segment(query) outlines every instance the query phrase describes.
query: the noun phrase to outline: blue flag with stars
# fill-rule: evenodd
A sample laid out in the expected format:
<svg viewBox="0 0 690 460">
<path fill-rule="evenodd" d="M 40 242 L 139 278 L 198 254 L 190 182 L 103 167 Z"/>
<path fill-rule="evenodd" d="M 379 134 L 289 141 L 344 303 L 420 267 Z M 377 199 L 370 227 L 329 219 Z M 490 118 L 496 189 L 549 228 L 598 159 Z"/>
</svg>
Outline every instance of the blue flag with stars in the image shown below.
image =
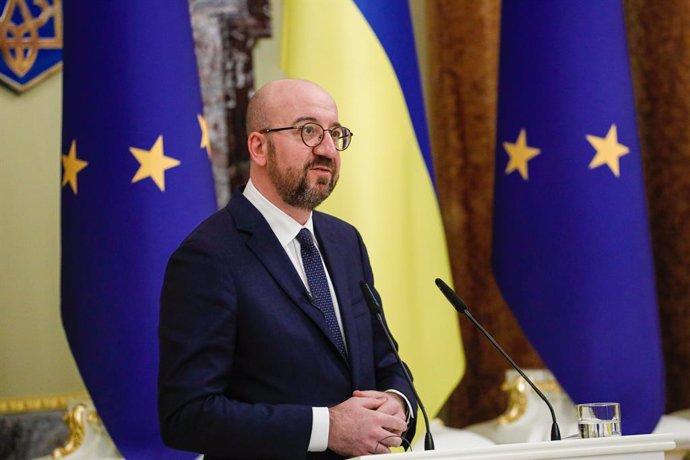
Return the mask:
<svg viewBox="0 0 690 460">
<path fill-rule="evenodd" d="M 495 183 L 493 269 L 502 294 L 535 349 L 575 403 L 620 401 L 623 435 L 652 432 L 664 408 L 664 378 L 652 255 L 622 6 L 620 0 L 595 0 L 584 2 L 527 0 L 504 0 L 502 16 Z"/>
<path fill-rule="evenodd" d="M 157 337 L 159 297 L 166 261 L 179 242 L 206 216 L 215 211 L 215 205 L 206 126 L 203 115 L 187 0 L 124 0 L 110 1 L 72 0 L 64 3 L 64 62 L 62 160 L 62 251 L 61 294 L 62 320 L 74 358 L 96 408 L 118 449 L 129 460 L 143 459 L 192 458 L 192 454 L 172 451 L 163 446 L 158 431 L 156 400 L 158 349 Z"/>
</svg>

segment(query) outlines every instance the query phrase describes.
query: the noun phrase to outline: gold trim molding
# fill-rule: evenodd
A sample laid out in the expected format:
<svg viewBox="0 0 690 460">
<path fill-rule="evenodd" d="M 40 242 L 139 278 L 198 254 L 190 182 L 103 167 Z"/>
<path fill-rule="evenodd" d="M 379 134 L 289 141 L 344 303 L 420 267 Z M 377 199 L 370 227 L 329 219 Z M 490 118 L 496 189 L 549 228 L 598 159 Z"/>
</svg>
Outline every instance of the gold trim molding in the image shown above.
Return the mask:
<svg viewBox="0 0 690 460">
<path fill-rule="evenodd" d="M 75 400 L 91 399 L 87 392 L 83 391 L 77 392 L 54 395 L 33 396 L 27 397 L 0 398 L 0 415 L 12 413 L 21 413 L 41 411 L 60 410 L 66 410 L 69 403 Z"/>
</svg>

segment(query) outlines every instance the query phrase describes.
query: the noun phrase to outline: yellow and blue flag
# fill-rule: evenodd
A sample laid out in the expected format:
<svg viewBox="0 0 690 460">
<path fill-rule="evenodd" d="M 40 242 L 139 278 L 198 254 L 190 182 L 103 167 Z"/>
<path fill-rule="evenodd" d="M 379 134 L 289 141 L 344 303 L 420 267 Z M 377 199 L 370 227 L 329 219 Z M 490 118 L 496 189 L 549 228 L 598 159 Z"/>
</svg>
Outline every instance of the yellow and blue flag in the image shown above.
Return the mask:
<svg viewBox="0 0 690 460">
<path fill-rule="evenodd" d="M 400 354 L 410 367 L 419 393 L 430 415 L 436 415 L 459 381 L 464 371 L 464 358 L 456 315 L 439 293 L 434 283 L 436 277 L 450 279 L 450 269 L 443 226 L 434 185 L 434 174 L 411 16 L 407 1 L 383 2 L 375 0 L 333 0 L 326 3 L 316 0 L 287 0 L 284 12 L 284 66 L 287 76 L 315 81 L 331 93 L 338 104 L 340 121 L 355 133 L 351 147 L 343 153 L 341 178 L 334 192 L 321 209 L 349 221 L 359 228 L 368 247 L 376 279 L 376 286 L 383 299 L 387 320 L 400 346 Z"/>
<path fill-rule="evenodd" d="M 567 1 L 505 0 L 502 6 L 502 19 L 496 159 L 493 258 L 494 272 L 501 291 L 533 346 L 575 403 L 615 401 L 621 403 L 623 434 L 650 433 L 664 410 L 664 376 L 652 254 L 623 13 L 620 0 Z"/>
<path fill-rule="evenodd" d="M 62 244 L 61 303 L 63 323 L 71 349 L 84 382 L 107 429 L 121 453 L 128 459 L 192 458 L 192 454 L 169 450 L 162 445 L 158 430 L 156 400 L 158 349 L 157 335 L 159 295 L 167 258 L 198 222 L 216 209 L 203 115 L 187 0 L 115 1 L 72 0 L 64 3 L 64 63 L 62 161 Z"/>
</svg>

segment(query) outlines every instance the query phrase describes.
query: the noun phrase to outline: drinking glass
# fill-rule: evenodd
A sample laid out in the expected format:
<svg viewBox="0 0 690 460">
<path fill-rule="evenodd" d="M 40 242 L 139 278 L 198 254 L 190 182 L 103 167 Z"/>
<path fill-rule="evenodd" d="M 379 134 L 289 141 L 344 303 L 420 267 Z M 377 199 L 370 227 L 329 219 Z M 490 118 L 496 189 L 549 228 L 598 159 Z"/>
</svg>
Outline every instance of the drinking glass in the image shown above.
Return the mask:
<svg viewBox="0 0 690 460">
<path fill-rule="evenodd" d="M 605 402 L 603 403 L 593 403 L 579 404 L 576 406 L 577 412 L 578 430 L 581 438 L 593 438 L 615 436 L 621 435 L 621 421 L 620 404 L 613 402 Z"/>
</svg>

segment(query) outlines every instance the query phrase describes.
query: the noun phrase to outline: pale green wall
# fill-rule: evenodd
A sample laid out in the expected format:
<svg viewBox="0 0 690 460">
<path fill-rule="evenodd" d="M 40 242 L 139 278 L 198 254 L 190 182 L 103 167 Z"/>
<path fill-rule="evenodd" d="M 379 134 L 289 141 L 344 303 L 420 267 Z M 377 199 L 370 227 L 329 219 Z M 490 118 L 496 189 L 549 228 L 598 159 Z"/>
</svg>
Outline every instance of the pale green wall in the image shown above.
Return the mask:
<svg viewBox="0 0 690 460">
<path fill-rule="evenodd" d="M 61 324 L 59 310 L 59 215 L 61 168 L 59 152 L 61 99 L 61 74 L 56 74 L 26 93 L 18 95 L 4 87 L 0 87 L 0 352 L 0 398 L 11 397 L 36 396 L 84 390 L 68 347 Z"/>
<path fill-rule="evenodd" d="M 259 39 L 254 49 L 253 57 L 255 80 L 255 86 L 257 88 L 270 81 L 277 79 L 284 78 L 284 74 L 282 70 L 280 61 L 282 26 L 283 17 L 282 13 L 283 9 L 283 0 L 271 0 L 270 4 L 271 10 L 271 26 L 272 36 L 269 38 Z"/>
<path fill-rule="evenodd" d="M 427 26 L 426 7 L 426 0 L 410 0 L 410 4 L 418 56 L 423 88 L 426 95 L 425 101 L 428 105 L 428 74 L 429 70 L 428 59 L 428 40 L 427 36 L 428 32 Z"/>
</svg>

